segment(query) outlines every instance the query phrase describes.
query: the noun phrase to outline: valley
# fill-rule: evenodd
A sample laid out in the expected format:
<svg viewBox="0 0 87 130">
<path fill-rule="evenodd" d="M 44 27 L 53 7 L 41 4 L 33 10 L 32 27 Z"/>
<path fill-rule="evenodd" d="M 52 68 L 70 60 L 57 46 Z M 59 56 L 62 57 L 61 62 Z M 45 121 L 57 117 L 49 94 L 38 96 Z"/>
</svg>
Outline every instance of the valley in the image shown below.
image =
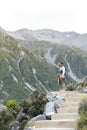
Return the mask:
<svg viewBox="0 0 87 130">
<path fill-rule="evenodd" d="M 58 62 L 62 60 L 63 61 L 66 68 L 66 84 L 73 83 L 78 83 L 81 79 L 87 75 L 87 58 L 85 49 L 82 46 L 81 48 L 73 45 L 76 43 L 74 42 L 71 44 L 70 42 L 75 40 L 82 35 L 71 32 L 62 33 L 51 30 L 39 30 L 35 31 L 23 29 L 20 30 L 15 32 L 9 32 L 2 29 L 0 29 L 0 96 L 1 100 L 0 101 L 1 103 L 5 103 L 8 99 L 15 99 L 18 101 L 28 97 L 33 91 L 38 90 L 41 92 L 46 93 L 49 91 L 54 91 L 59 89 L 58 83 L 57 82 L 58 66 Z M 64 42 L 60 42 L 61 40 L 57 40 L 61 38 Z"/>
</svg>

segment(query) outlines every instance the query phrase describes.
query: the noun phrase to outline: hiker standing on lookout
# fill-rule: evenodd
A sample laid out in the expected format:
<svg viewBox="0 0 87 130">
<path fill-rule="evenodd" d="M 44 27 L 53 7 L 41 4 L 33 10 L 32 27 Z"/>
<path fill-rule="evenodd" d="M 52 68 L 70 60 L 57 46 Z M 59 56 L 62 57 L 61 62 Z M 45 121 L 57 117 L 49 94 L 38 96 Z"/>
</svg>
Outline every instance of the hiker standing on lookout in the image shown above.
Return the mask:
<svg viewBox="0 0 87 130">
<path fill-rule="evenodd" d="M 58 84 L 62 86 L 60 87 L 63 88 L 65 87 L 65 67 L 63 62 L 59 62 L 61 63 L 58 63 L 59 69 L 58 80 Z"/>
</svg>

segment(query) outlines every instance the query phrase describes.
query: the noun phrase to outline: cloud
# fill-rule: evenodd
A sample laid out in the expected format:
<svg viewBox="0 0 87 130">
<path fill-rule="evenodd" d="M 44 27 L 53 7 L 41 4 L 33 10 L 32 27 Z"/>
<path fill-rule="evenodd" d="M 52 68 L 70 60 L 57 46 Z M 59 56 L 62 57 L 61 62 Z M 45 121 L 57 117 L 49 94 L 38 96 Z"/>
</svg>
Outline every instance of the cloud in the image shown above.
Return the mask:
<svg viewBox="0 0 87 130">
<path fill-rule="evenodd" d="M 87 18 L 86 11 L 87 13 L 86 0 L 6 0 L 0 0 L 0 26 L 1 26 L 8 30 L 14 30 L 25 27 L 30 29 L 47 28 L 53 29 L 61 31 L 72 31 L 83 32 L 87 32 L 86 28 Z"/>
</svg>

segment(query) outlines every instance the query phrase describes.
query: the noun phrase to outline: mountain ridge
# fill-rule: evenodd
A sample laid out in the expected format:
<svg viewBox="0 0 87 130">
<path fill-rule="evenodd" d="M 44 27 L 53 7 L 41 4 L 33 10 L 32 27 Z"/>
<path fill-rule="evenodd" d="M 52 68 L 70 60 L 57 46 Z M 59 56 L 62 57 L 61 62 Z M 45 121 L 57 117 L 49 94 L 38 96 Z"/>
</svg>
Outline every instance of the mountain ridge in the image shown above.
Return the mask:
<svg viewBox="0 0 87 130">
<path fill-rule="evenodd" d="M 19 29 L 21 30 L 17 30 L 13 32 L 7 32 L 7 33 L 15 38 L 22 40 L 32 40 L 30 41 L 34 40 L 33 41 L 37 40 L 42 41 L 48 41 L 54 44 L 64 44 L 70 46 L 75 46 L 80 48 L 84 50 L 87 50 L 87 44 L 86 46 L 87 38 L 87 33 L 81 34 L 77 33 L 73 31 L 69 32 L 68 31 L 64 32 L 61 32 L 50 29 L 43 29 L 33 30 L 23 29 Z"/>
</svg>

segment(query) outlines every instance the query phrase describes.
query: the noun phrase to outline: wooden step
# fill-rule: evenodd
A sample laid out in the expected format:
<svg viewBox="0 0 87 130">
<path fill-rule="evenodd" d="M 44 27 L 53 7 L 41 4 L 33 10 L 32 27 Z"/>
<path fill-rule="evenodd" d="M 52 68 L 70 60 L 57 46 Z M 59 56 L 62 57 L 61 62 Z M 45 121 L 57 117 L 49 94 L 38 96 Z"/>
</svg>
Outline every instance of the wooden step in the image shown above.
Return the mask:
<svg viewBox="0 0 87 130">
<path fill-rule="evenodd" d="M 78 114 L 76 113 L 62 113 L 58 114 L 55 114 L 51 116 L 52 121 L 53 120 L 64 119 L 77 119 L 78 118 Z"/>
<path fill-rule="evenodd" d="M 76 130 L 73 128 L 32 128 L 32 130 Z"/>
<path fill-rule="evenodd" d="M 50 120 L 40 121 L 36 121 L 35 123 L 35 127 L 38 128 L 76 128 L 76 120 L 74 119 L 62 119 L 58 120 Z"/>
<path fill-rule="evenodd" d="M 75 108 L 61 108 L 57 109 L 57 113 L 78 113 L 78 107 L 73 107 Z"/>
<path fill-rule="evenodd" d="M 57 91 L 57 93 L 63 96 L 63 95 L 66 96 L 75 96 L 82 97 L 86 96 L 87 98 L 87 93 L 81 93 L 74 91 Z"/>
<path fill-rule="evenodd" d="M 80 98 L 73 97 L 69 97 L 64 99 L 67 101 L 72 101 L 80 103 L 78 102 L 80 102 L 82 98 L 78 97 Z"/>
<path fill-rule="evenodd" d="M 61 107 L 64 108 L 68 108 L 75 107 L 79 107 L 79 104 L 75 102 L 64 102 Z"/>
</svg>

